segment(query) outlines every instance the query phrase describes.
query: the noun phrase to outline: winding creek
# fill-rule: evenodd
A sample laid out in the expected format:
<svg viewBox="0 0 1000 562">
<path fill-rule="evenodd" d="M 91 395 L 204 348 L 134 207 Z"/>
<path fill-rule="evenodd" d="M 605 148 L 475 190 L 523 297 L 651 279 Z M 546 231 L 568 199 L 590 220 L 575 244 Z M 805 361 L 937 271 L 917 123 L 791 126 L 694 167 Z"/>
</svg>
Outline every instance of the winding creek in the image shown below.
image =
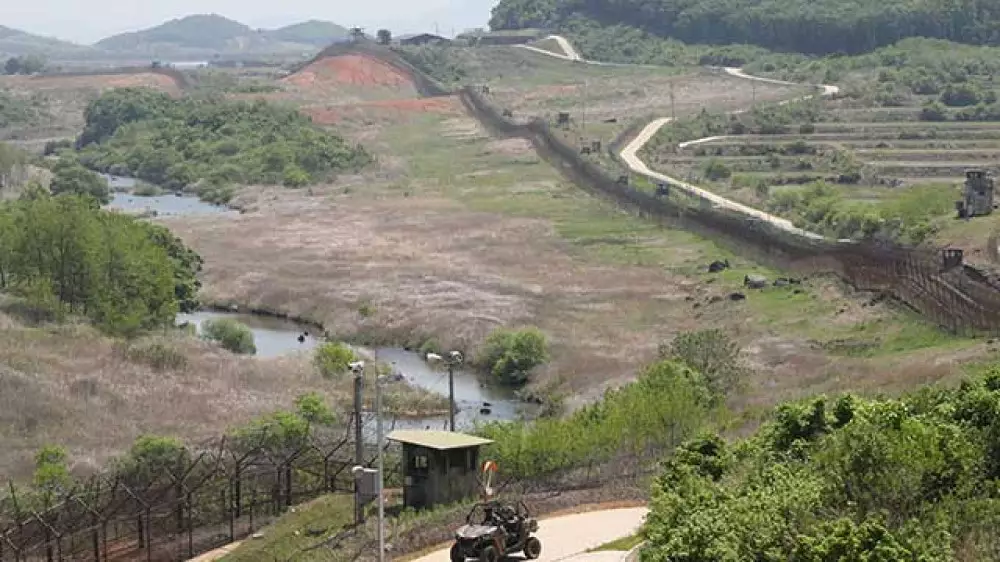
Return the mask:
<svg viewBox="0 0 1000 562">
<path fill-rule="evenodd" d="M 314 336 L 315 328 L 284 319 L 246 313 L 204 310 L 189 314 L 179 314 L 176 321 L 178 325 L 186 323 L 194 324 L 200 334 L 200 326 L 206 320 L 230 318 L 248 326 L 253 333 L 258 357 L 269 358 L 312 351 L 322 341 Z M 496 420 L 514 420 L 531 411 L 531 406 L 517 399 L 511 391 L 485 384 L 474 372 L 459 369 L 454 372 L 456 404 L 456 428 L 471 428 L 475 423 Z M 378 362 L 392 365 L 394 372 L 402 376 L 406 383 L 445 396 L 448 392 L 448 376 L 446 371 L 434 368 L 417 353 L 398 348 L 379 348 L 371 350 L 359 349 L 364 355 L 376 354 Z M 401 420 L 395 425 L 399 428 L 443 428 L 447 417 L 435 417 Z M 299 336 L 304 336 L 300 343 Z"/>
<path fill-rule="evenodd" d="M 309 353 L 321 343 L 315 328 L 291 320 L 256 314 L 210 310 L 202 310 L 188 314 L 179 314 L 176 319 L 176 325 L 193 324 L 200 333 L 202 323 L 210 319 L 231 318 L 245 324 L 253 333 L 257 350 L 256 357 L 267 359 L 297 353 Z M 474 372 L 459 369 L 454 372 L 454 381 L 457 411 L 456 416 L 456 429 L 469 429 L 477 423 L 495 420 L 512 420 L 531 415 L 535 407 L 516 398 L 512 391 L 488 385 Z M 129 212 L 155 212 L 157 216 L 186 216 L 238 214 L 228 208 L 203 202 L 194 197 L 171 194 L 152 197 L 134 195 L 131 191 L 136 185 L 135 179 L 113 176 L 105 176 L 113 190 L 113 200 L 106 208 Z M 375 354 L 379 362 L 391 364 L 407 383 L 444 396 L 448 395 L 448 376 L 446 371 L 431 366 L 418 353 L 398 348 L 380 348 L 360 351 L 367 355 Z M 396 422 L 396 428 L 443 429 L 447 421 L 446 415 L 427 418 L 400 420 Z"/>
</svg>

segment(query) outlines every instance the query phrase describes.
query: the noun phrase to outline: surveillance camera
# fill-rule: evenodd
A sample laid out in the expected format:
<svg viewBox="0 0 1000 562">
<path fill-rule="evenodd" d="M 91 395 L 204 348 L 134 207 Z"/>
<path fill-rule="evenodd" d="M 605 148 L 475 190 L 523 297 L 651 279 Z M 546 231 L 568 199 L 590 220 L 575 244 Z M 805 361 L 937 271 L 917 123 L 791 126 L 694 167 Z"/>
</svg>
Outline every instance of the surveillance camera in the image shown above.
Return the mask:
<svg viewBox="0 0 1000 562">
<path fill-rule="evenodd" d="M 426 360 L 430 362 L 435 361 L 441 361 L 443 357 L 439 355 L 439 354 L 428 352 L 425 357 Z"/>
<path fill-rule="evenodd" d="M 450 359 L 453 361 L 457 362 L 461 362 L 463 358 L 462 354 L 458 351 L 451 351 L 449 355 Z"/>
<path fill-rule="evenodd" d="M 365 366 L 364 361 L 357 361 L 349 363 L 349 367 L 352 372 L 359 373 L 363 371 Z"/>
</svg>

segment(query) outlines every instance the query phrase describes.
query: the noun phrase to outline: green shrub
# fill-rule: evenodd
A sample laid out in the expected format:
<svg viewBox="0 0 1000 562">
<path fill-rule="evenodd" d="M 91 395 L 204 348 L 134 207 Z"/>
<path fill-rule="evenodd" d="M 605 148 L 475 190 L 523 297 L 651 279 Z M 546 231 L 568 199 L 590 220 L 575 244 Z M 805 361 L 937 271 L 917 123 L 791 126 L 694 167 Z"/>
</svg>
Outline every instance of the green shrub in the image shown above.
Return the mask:
<svg viewBox="0 0 1000 562">
<path fill-rule="evenodd" d="M 151 341 L 129 346 L 126 351 L 127 358 L 131 361 L 148 365 L 157 371 L 180 370 L 184 369 L 188 364 L 187 356 L 173 346 L 161 341 Z"/>
<path fill-rule="evenodd" d="M 722 398 L 738 388 L 748 373 L 740 358 L 741 349 L 738 344 L 722 331 L 717 329 L 679 333 L 670 344 L 662 344 L 659 349 L 659 358 L 673 360 L 681 362 L 700 374 L 704 379 L 709 389 L 717 396 Z"/>
<path fill-rule="evenodd" d="M 485 457 L 497 461 L 506 478 L 524 478 L 591 463 L 596 464 L 622 454 L 633 455 L 647 454 L 652 451 L 667 451 L 698 431 L 715 412 L 711 406 L 710 392 L 699 375 L 678 362 L 662 361 L 648 366 L 640 373 L 637 381 L 606 393 L 600 401 L 577 410 L 567 417 L 545 418 L 531 422 L 497 422 L 488 424 L 478 430 L 482 435 L 495 441 L 485 449 Z"/>
<path fill-rule="evenodd" d="M 329 342 L 321 345 L 315 350 L 314 354 L 313 363 L 321 375 L 326 378 L 334 378 L 346 373 L 349 369 L 349 364 L 356 360 L 355 353 L 345 344 L 338 342 Z"/>
<path fill-rule="evenodd" d="M 84 315 L 105 331 L 119 335 L 133 335 L 140 331 L 171 325 L 181 303 L 196 298 L 197 284 L 192 264 L 200 259 L 173 236 L 160 236 L 166 229 L 124 214 L 105 211 L 95 207 L 93 198 L 68 195 L 52 197 L 38 191 L 37 196 L 0 204 L 0 287 L 59 313 Z"/>
<path fill-rule="evenodd" d="M 513 386 L 522 386 L 530 380 L 531 371 L 548 360 L 547 340 L 544 334 L 536 328 L 529 327 L 519 330 L 497 329 L 488 336 L 478 362 L 490 371 L 492 375 L 505 384 Z"/>
<path fill-rule="evenodd" d="M 157 186 L 149 183 L 141 182 L 133 191 L 133 195 L 141 197 L 153 197 L 162 195 L 163 190 Z"/>
<path fill-rule="evenodd" d="M 755 435 L 727 446 L 718 439 L 696 438 L 677 449 L 653 487 L 651 510 L 644 531 L 649 543 L 643 561 L 763 559 L 820 562 L 833 560 L 910 561 L 981 560 L 994 559 L 1000 543 L 992 529 L 1000 519 L 995 483 L 1000 467 L 996 437 L 1000 431 L 1000 368 L 993 366 L 982 375 L 955 385 L 926 387 L 898 398 L 864 399 L 849 395 L 833 400 L 822 397 L 780 405 Z"/>
<path fill-rule="evenodd" d="M 110 189 L 107 181 L 99 175 L 87 169 L 71 158 L 64 156 L 59 159 L 53 168 L 53 175 L 50 185 L 50 190 L 53 195 L 61 195 L 65 194 L 91 197 L 102 205 L 109 203 L 111 199 Z"/>
<path fill-rule="evenodd" d="M 328 179 L 340 172 L 358 170 L 373 160 L 365 150 L 324 129 L 315 126 L 309 118 L 295 110 L 261 101 L 247 102 L 213 98 L 186 97 L 174 99 L 162 93 L 126 88 L 108 91 L 89 104 L 85 112 L 86 124 L 80 140 L 79 160 L 88 167 L 99 170 L 126 169 L 131 176 L 172 189 L 181 189 L 203 181 L 211 184 L 213 201 L 221 200 L 221 186 L 236 182 L 282 184 L 296 187 Z"/>
<path fill-rule="evenodd" d="M 721 160 L 711 159 L 706 165 L 704 169 L 705 177 L 712 181 L 717 181 L 727 179 L 732 176 L 732 172 Z"/>
<path fill-rule="evenodd" d="M 227 318 L 205 320 L 201 326 L 203 337 L 208 340 L 218 343 L 224 348 L 236 354 L 256 354 L 256 348 L 253 333 L 249 327 L 235 320 Z"/>
<path fill-rule="evenodd" d="M 202 201 L 217 205 L 224 205 L 230 202 L 235 195 L 235 189 L 232 185 L 208 184 L 197 189 L 198 198 Z"/>
<path fill-rule="evenodd" d="M 949 84 L 940 95 L 940 100 L 944 105 L 952 107 L 963 107 L 975 105 L 983 101 L 986 95 L 982 90 L 973 84 L 969 83 L 961 84 Z M 995 95 L 992 100 L 995 101 Z"/>
</svg>

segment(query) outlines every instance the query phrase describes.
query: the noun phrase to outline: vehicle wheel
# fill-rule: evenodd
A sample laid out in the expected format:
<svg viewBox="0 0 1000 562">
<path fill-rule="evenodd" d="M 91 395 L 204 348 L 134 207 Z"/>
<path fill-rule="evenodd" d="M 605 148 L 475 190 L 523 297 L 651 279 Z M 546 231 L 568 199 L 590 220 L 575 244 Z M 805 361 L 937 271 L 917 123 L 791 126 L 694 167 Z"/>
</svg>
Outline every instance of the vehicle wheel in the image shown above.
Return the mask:
<svg viewBox="0 0 1000 562">
<path fill-rule="evenodd" d="M 493 546 L 486 546 L 482 551 L 479 558 L 480 562 L 499 562 L 499 554 Z"/>
<path fill-rule="evenodd" d="M 542 547 L 540 540 L 535 537 L 529 537 L 526 542 L 523 551 L 524 554 L 527 559 L 532 560 L 539 558 Z"/>
<path fill-rule="evenodd" d="M 458 543 L 455 543 L 451 548 L 450 554 L 450 558 L 451 562 L 465 562 L 465 555 Z"/>
</svg>

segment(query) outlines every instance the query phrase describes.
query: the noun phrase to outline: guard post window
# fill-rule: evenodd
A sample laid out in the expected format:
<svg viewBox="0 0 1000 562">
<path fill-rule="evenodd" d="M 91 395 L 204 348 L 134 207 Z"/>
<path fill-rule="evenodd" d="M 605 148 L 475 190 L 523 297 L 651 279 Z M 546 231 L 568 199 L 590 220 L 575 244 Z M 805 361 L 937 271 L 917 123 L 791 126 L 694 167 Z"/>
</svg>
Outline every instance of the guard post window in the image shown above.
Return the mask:
<svg viewBox="0 0 1000 562">
<path fill-rule="evenodd" d="M 428 468 L 428 457 L 423 454 L 417 454 L 412 457 L 412 468 L 419 471 L 426 471 Z"/>
</svg>

